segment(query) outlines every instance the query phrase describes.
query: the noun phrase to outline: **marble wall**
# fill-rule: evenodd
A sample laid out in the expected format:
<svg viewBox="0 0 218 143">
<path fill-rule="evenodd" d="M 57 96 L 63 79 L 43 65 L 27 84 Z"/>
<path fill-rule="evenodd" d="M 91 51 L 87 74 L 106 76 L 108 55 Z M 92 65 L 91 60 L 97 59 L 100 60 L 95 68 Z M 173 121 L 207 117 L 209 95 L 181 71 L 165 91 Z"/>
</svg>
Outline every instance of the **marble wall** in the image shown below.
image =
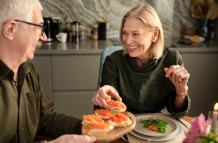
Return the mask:
<svg viewBox="0 0 218 143">
<path fill-rule="evenodd" d="M 123 15 L 130 9 L 136 5 L 140 4 L 147 3 L 151 4 L 157 11 L 159 15 L 163 25 L 166 39 L 166 43 L 170 43 L 172 37 L 179 37 L 181 32 L 180 32 L 183 27 L 192 26 L 194 21 L 190 17 L 190 7 L 191 1 L 189 0 L 130 0 L 40 0 L 44 9 L 43 10 L 43 17 L 49 17 L 58 18 L 62 23 L 63 27 L 65 27 L 67 23 L 74 21 L 79 21 L 81 24 L 81 28 L 86 32 L 84 33 L 89 34 L 91 29 L 96 25 L 98 21 L 107 21 L 107 38 L 119 38 L 119 29 L 121 20 Z"/>
</svg>

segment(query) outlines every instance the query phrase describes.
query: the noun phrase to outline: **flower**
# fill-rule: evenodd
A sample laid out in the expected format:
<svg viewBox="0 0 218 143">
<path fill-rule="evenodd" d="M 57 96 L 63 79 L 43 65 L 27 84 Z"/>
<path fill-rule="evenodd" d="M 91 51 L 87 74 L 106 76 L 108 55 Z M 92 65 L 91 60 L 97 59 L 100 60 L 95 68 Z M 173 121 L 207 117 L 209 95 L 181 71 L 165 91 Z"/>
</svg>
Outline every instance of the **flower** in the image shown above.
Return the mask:
<svg viewBox="0 0 218 143">
<path fill-rule="evenodd" d="M 193 121 L 184 141 L 182 142 L 185 143 L 218 143 L 217 137 L 218 137 L 215 133 L 211 133 L 210 131 L 211 125 L 211 120 L 206 121 L 205 116 L 203 114 L 199 114 L 201 115 L 199 116 L 193 120 Z"/>
</svg>

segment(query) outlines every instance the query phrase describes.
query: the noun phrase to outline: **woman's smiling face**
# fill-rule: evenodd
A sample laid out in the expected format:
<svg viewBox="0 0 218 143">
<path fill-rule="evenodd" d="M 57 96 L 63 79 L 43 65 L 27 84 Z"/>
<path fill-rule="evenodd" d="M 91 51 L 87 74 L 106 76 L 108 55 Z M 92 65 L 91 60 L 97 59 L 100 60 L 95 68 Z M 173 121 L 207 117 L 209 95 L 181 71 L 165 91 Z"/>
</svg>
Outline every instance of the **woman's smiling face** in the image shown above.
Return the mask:
<svg viewBox="0 0 218 143">
<path fill-rule="evenodd" d="M 134 18 L 130 18 L 125 21 L 122 31 L 122 37 L 121 37 L 123 45 L 127 48 L 127 51 L 130 57 L 133 57 L 141 59 L 147 58 L 149 55 L 149 49 L 151 45 L 154 38 L 153 29 L 154 28 L 150 28 L 144 24 L 141 20 Z"/>
</svg>

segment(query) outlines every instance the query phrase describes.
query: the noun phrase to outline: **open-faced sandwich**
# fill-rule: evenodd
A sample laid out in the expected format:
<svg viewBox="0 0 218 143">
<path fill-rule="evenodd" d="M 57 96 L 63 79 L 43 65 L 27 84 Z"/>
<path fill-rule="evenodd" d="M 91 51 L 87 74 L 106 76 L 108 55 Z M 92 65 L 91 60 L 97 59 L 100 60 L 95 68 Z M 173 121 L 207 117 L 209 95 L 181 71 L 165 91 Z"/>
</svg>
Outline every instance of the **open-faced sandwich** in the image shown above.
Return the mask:
<svg viewBox="0 0 218 143">
<path fill-rule="evenodd" d="M 116 127 L 126 127 L 132 124 L 132 122 L 129 118 L 129 117 L 125 115 L 125 113 L 118 112 L 114 112 L 109 110 L 103 109 L 99 109 L 95 110 L 95 115 L 96 115 L 107 121 L 108 123 Z"/>
<path fill-rule="evenodd" d="M 94 113 L 96 115 L 100 117 L 105 120 L 107 120 L 111 118 L 112 117 L 114 113 L 112 111 L 104 109 L 96 109 Z"/>
<path fill-rule="evenodd" d="M 114 127 L 114 126 L 108 123 L 106 123 L 103 119 L 98 116 L 94 115 L 84 115 L 83 118 L 82 124 L 83 126 L 82 130 L 82 134 L 86 134 L 86 135 L 98 137 L 98 136 L 102 136 L 106 134 L 111 131 Z"/>
<path fill-rule="evenodd" d="M 108 109 L 112 111 L 118 112 L 122 112 L 126 111 L 126 107 L 127 108 L 125 104 L 123 102 L 117 101 L 111 99 L 111 101 L 110 99 L 107 103 L 108 105 Z"/>
<path fill-rule="evenodd" d="M 104 123 L 104 120 L 98 116 L 94 115 L 83 115 L 82 125 L 87 126 L 85 125 L 96 124 L 100 124 Z"/>
<path fill-rule="evenodd" d="M 107 133 L 111 131 L 114 127 L 113 125 L 107 123 L 103 123 L 101 124 L 92 124 L 85 126 L 84 127 L 82 131 L 82 133 L 86 135 L 93 136 L 97 137 L 106 135 Z"/>
<path fill-rule="evenodd" d="M 107 109 L 96 109 L 92 115 L 85 115 L 83 116 L 82 127 L 82 134 L 93 136 L 97 137 L 99 139 L 108 138 L 109 135 L 109 138 L 118 137 L 129 131 L 135 126 L 135 122 L 132 121 L 128 115 L 129 115 L 128 112 L 124 112 L 126 111 L 126 106 L 124 103 L 117 101 L 110 99 L 112 100 L 107 101 L 108 107 Z M 119 127 L 119 131 L 115 129 Z M 124 127 L 123 129 L 120 127 Z"/>
<path fill-rule="evenodd" d="M 116 113 L 112 116 L 111 116 L 107 122 L 116 127 L 126 127 L 132 124 L 132 122 L 129 118 L 128 116 L 127 116 L 123 113 Z"/>
</svg>

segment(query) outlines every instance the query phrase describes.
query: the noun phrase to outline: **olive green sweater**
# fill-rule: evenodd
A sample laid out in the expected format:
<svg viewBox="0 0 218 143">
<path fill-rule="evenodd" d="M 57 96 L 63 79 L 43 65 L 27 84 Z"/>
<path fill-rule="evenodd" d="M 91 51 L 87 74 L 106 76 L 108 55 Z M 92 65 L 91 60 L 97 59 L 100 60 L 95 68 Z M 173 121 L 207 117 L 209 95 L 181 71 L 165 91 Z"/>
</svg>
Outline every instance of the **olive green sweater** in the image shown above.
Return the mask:
<svg viewBox="0 0 218 143">
<path fill-rule="evenodd" d="M 55 138 L 62 134 L 71 133 L 80 133 L 81 127 L 81 121 L 72 117 L 67 116 L 59 114 L 53 112 L 53 105 L 49 97 L 45 95 L 41 82 L 40 82 L 38 74 L 33 66 L 30 62 L 26 62 L 19 67 L 18 74 L 18 82 L 13 81 L 13 73 L 0 59 L 0 143 L 32 143 L 36 136 L 41 136 L 49 138 Z"/>
<path fill-rule="evenodd" d="M 158 112 L 166 107 L 169 112 L 175 115 L 184 115 L 189 109 L 190 103 L 190 99 L 188 96 L 186 100 L 186 105 L 182 111 L 176 112 L 173 105 L 176 94 L 176 91 L 174 86 L 169 79 L 165 77 L 164 67 L 168 67 L 171 65 L 183 65 L 181 55 L 177 52 L 170 51 L 169 49 L 165 49 L 163 56 L 159 60 L 153 59 L 151 60 L 145 65 L 141 68 L 137 67 L 136 63 L 134 58 L 132 58 L 127 54 L 123 55 L 123 50 L 117 51 L 107 57 L 103 66 L 101 86 L 106 85 L 110 85 L 116 88 L 122 98 L 123 102 L 127 105 L 127 110 L 134 113 L 139 113 Z"/>
</svg>

